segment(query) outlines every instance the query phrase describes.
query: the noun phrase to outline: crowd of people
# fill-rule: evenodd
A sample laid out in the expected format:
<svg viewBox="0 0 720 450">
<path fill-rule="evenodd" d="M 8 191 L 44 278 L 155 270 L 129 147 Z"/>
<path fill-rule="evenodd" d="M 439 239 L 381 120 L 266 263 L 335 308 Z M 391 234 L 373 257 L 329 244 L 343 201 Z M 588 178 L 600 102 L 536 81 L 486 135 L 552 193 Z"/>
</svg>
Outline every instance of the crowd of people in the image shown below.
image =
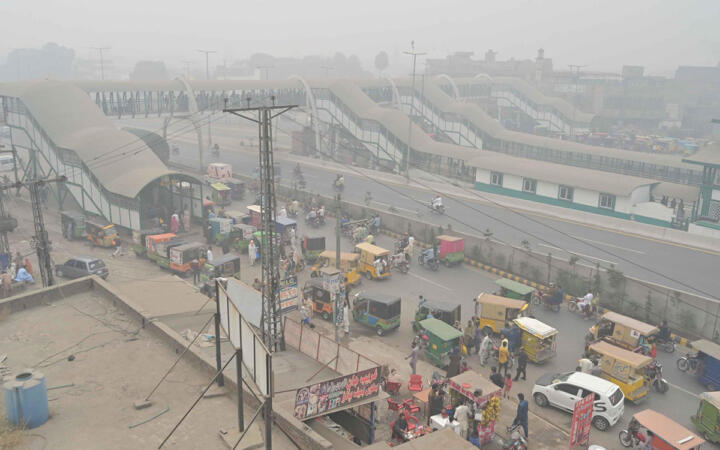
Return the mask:
<svg viewBox="0 0 720 450">
<path fill-rule="evenodd" d="M 2 270 L 2 274 L 0 276 L 0 282 L 2 286 L 3 296 L 8 298 L 12 293 L 13 283 L 26 283 L 35 284 L 33 267 L 29 258 L 25 256 L 24 258 L 18 250 L 6 268 Z"/>
</svg>

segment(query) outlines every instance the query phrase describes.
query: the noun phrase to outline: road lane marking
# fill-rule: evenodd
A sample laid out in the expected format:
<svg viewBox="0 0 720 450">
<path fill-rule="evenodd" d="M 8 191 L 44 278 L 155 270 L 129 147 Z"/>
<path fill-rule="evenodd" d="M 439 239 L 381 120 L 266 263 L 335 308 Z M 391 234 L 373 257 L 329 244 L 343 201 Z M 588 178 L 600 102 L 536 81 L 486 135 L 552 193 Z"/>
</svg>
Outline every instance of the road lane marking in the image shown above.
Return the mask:
<svg viewBox="0 0 720 450">
<path fill-rule="evenodd" d="M 568 235 L 571 237 L 579 240 L 588 242 L 613 248 L 626 251 L 631 252 L 638 254 L 645 255 L 645 252 L 640 251 L 616 245 L 603 242 L 590 239 L 575 235 Z"/>
<path fill-rule="evenodd" d="M 570 250 L 568 250 L 542 243 L 540 243 L 537 245 L 544 247 L 568 253 L 568 254 L 599 261 L 607 263 L 615 266 L 618 264 L 615 262 L 596 257 L 584 254 Z"/>
<path fill-rule="evenodd" d="M 676 389 L 689 395 L 695 398 L 699 399 L 699 396 L 696 394 L 679 386 L 672 383 L 668 382 L 668 385 L 674 389 Z"/>
<path fill-rule="evenodd" d="M 568 252 L 567 250 L 550 245 L 542 243 L 540 243 L 537 245 L 544 247 L 560 251 L 567 252 Z"/>
<path fill-rule="evenodd" d="M 422 277 L 411 272 L 408 272 L 408 274 L 416 278 L 426 282 L 440 288 L 444 289 L 448 291 L 453 292 L 453 289 L 447 287 L 441 284 L 435 282 L 426 278 Z"/>
</svg>

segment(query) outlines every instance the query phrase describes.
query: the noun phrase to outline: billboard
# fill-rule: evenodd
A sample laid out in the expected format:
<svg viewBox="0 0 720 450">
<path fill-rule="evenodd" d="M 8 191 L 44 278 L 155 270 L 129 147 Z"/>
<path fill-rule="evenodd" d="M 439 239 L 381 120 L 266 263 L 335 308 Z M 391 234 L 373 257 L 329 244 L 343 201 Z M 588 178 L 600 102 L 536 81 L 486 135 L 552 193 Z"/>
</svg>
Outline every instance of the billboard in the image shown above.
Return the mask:
<svg viewBox="0 0 720 450">
<path fill-rule="evenodd" d="M 298 309 L 298 289 L 297 276 L 294 275 L 281 280 L 280 281 L 279 299 L 280 305 L 280 314 L 284 314 Z"/>
<path fill-rule="evenodd" d="M 295 403 L 294 416 L 301 421 L 314 417 L 326 414 L 350 405 L 359 401 L 377 396 L 379 391 L 379 367 L 374 367 L 348 375 L 302 387 L 297 390 Z"/>
<path fill-rule="evenodd" d="M 594 402 L 594 394 L 591 393 L 575 403 L 574 412 L 571 426 L 570 445 L 571 450 L 575 446 L 587 444 L 589 441 L 592 419 Z"/>
</svg>

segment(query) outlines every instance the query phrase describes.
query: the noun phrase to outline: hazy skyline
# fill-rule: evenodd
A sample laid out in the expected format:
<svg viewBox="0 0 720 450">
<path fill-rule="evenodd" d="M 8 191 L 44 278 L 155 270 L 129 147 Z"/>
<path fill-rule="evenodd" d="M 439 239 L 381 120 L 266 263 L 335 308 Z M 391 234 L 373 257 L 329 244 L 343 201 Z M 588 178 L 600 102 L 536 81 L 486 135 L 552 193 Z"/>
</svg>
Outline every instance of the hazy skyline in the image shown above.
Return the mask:
<svg viewBox="0 0 720 450">
<path fill-rule="evenodd" d="M 393 71 L 403 71 L 410 60 L 403 53 L 414 39 L 417 51 L 427 51 L 428 57 L 439 58 L 456 51 L 472 51 L 480 58 L 488 48 L 498 51 L 498 60 L 534 58 L 538 48 L 543 47 L 557 69 L 566 69 L 568 64 L 586 64 L 587 70 L 619 71 L 623 64 L 643 65 L 650 74 L 672 75 L 678 65 L 717 65 L 720 60 L 720 2 L 711 0 L 693 1 L 593 1 L 557 0 L 552 2 L 528 0 L 472 2 L 427 0 L 419 3 L 406 0 L 387 2 L 368 0 L 359 8 L 353 8 L 350 3 L 325 0 L 306 2 L 265 2 L 249 0 L 243 2 L 166 0 L 113 2 L 81 0 L 6 0 L 0 4 L 0 56 L 15 48 L 36 47 L 51 42 L 74 48 L 78 58 L 97 58 L 90 46 L 111 46 L 107 57 L 120 66 L 144 59 L 163 60 L 170 66 L 179 66 L 182 59 L 205 65 L 196 48 L 216 49 L 213 66 L 262 51 L 276 56 L 331 55 L 336 52 L 358 55 L 367 69 L 372 69 L 372 61 L 378 50 L 388 51 Z"/>
</svg>

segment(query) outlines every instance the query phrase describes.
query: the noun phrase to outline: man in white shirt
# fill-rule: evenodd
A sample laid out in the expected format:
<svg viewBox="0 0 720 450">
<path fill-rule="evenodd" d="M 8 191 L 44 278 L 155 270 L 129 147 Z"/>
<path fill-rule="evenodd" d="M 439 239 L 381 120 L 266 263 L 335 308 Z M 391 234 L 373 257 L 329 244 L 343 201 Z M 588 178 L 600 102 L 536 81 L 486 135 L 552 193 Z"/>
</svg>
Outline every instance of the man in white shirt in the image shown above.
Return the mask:
<svg viewBox="0 0 720 450">
<path fill-rule="evenodd" d="M 588 316 L 589 318 L 591 303 L 594 297 L 592 293 L 588 292 L 584 297 L 578 298 L 579 301 L 578 304 L 581 308 L 581 310 L 587 319 Z"/>
<path fill-rule="evenodd" d="M 212 262 L 214 258 L 213 257 L 212 248 L 210 247 L 208 247 L 207 252 L 207 260 L 208 262 Z"/>
<path fill-rule="evenodd" d="M 455 408 L 454 416 L 455 420 L 459 422 L 459 430 L 460 434 L 463 438 L 467 440 L 468 436 L 469 423 L 470 414 L 470 410 L 467 405 L 463 404 Z"/>
<path fill-rule="evenodd" d="M 578 361 L 581 373 L 585 373 L 590 374 L 594 366 L 593 361 L 586 357 L 583 357 Z"/>
</svg>

